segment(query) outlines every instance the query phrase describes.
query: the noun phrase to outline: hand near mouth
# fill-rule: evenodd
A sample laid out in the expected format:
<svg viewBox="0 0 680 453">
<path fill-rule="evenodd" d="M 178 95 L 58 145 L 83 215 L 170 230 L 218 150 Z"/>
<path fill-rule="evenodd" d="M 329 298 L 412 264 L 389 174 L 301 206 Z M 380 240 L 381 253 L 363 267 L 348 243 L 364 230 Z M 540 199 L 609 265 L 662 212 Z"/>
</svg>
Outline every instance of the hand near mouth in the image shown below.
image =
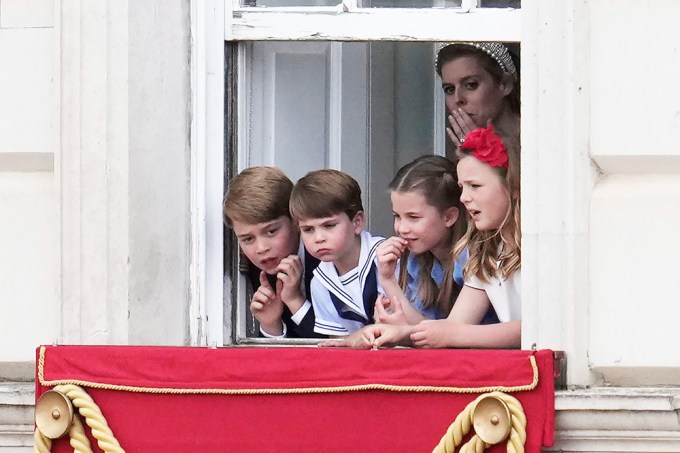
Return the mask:
<svg viewBox="0 0 680 453">
<path fill-rule="evenodd" d="M 378 264 L 378 271 L 381 281 L 385 281 L 395 277 L 396 265 L 401 255 L 408 246 L 408 241 L 400 237 L 394 236 L 382 242 L 378 247 L 376 251 L 376 256 Z"/>
<path fill-rule="evenodd" d="M 457 108 L 451 112 L 452 113 L 447 117 L 450 125 L 446 130 L 448 137 L 458 148 L 464 141 L 465 136 L 473 130 L 478 128 L 479 126 L 473 121 L 472 116 L 460 108 Z"/>
<path fill-rule="evenodd" d="M 304 299 L 300 291 L 300 283 L 303 272 L 302 264 L 299 256 L 295 255 L 291 255 L 281 260 L 277 268 L 277 286 L 276 293 L 283 303 L 286 304 L 294 315 L 304 303 Z"/>
</svg>

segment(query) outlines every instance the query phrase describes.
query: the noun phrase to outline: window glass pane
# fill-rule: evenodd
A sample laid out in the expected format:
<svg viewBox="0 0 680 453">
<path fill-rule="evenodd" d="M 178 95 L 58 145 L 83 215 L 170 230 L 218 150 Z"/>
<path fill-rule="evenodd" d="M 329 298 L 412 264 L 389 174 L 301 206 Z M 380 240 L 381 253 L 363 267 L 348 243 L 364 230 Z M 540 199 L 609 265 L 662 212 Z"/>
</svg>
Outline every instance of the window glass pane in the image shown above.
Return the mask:
<svg viewBox="0 0 680 453">
<path fill-rule="evenodd" d="M 371 8 L 379 8 L 383 7 L 388 8 L 420 8 L 443 7 L 461 7 L 461 0 L 358 0 L 358 7 Z"/>
<path fill-rule="evenodd" d="M 369 223 L 367 229 L 376 235 L 389 236 L 393 234 L 393 220 L 387 186 L 398 169 L 418 156 L 433 153 L 453 155 L 452 143 L 446 136 L 448 110 L 441 79 L 435 72 L 434 58 L 437 50 L 445 43 L 409 42 L 253 41 L 239 46 L 245 52 L 243 77 L 237 95 L 243 116 L 230 129 L 237 128 L 239 150 L 228 150 L 228 156 L 245 156 L 238 168 L 263 165 L 280 167 L 294 182 L 310 170 L 326 167 L 338 168 L 352 175 L 361 186 Z M 248 309 L 251 294 L 242 289 L 237 297 L 243 337 L 259 337 L 259 328 Z M 506 43 L 519 73 L 519 43 Z M 251 272 L 249 282 L 257 284 L 259 275 Z"/>
<path fill-rule="evenodd" d="M 519 9 L 521 6 L 521 0 L 479 0 L 479 7 L 494 8 L 515 8 Z"/>
<path fill-rule="evenodd" d="M 342 0 L 241 0 L 241 6 L 246 7 L 312 7 L 335 6 L 342 3 Z"/>
</svg>

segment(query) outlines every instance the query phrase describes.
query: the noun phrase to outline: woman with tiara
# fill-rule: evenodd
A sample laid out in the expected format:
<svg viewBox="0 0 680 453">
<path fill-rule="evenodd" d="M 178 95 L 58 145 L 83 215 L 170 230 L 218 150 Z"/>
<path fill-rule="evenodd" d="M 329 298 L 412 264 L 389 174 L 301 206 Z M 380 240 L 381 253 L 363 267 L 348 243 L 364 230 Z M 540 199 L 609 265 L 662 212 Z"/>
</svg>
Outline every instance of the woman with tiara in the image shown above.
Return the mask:
<svg viewBox="0 0 680 453">
<path fill-rule="evenodd" d="M 520 131 L 520 102 L 518 76 L 518 71 L 507 46 L 497 42 L 459 42 L 444 45 L 438 50 L 435 66 L 436 72 L 441 78 L 447 108 L 449 112 L 447 134 L 457 148 L 463 143 L 465 136 L 474 129 L 493 124 L 496 129 L 503 132 L 507 138 L 519 141 Z"/>
</svg>

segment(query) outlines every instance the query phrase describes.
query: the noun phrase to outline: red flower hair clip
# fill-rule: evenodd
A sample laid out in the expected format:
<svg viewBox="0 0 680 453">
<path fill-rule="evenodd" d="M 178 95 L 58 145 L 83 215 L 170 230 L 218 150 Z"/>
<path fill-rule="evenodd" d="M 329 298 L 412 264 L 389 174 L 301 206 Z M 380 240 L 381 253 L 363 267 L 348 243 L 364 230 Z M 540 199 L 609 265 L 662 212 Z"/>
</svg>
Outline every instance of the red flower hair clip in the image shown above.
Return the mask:
<svg viewBox="0 0 680 453">
<path fill-rule="evenodd" d="M 509 160 L 506 147 L 502 140 L 494 131 L 493 125 L 490 125 L 486 128 L 479 128 L 469 132 L 461 144 L 459 148 L 472 152 L 472 156 L 492 167 L 501 167 L 508 168 Z"/>
</svg>

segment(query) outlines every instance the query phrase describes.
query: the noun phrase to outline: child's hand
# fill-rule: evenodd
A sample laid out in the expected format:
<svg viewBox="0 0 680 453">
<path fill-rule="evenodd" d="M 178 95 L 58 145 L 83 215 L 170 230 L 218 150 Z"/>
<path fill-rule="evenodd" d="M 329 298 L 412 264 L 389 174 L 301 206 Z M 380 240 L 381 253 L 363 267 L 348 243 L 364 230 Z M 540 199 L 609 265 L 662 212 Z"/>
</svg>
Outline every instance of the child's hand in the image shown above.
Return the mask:
<svg viewBox="0 0 680 453">
<path fill-rule="evenodd" d="M 445 319 L 441 320 L 431 320 L 423 321 L 414 327 L 410 336 L 411 341 L 415 347 L 424 348 L 442 348 L 453 347 L 452 341 L 456 328 L 460 326 Z"/>
<path fill-rule="evenodd" d="M 283 334 L 283 328 L 281 318 L 283 310 L 283 303 L 269 283 L 267 279 L 264 270 L 260 274 L 260 286 L 253 296 L 250 305 L 250 310 L 254 317 L 259 322 L 262 329 L 269 335 L 279 335 Z"/>
<path fill-rule="evenodd" d="M 382 242 L 378 247 L 376 251 L 379 278 L 383 281 L 389 280 L 395 277 L 397 261 L 408 245 L 408 241 L 395 235 Z"/>
<path fill-rule="evenodd" d="M 401 303 L 398 299 L 391 299 L 387 298 L 381 294 L 379 294 L 375 304 L 374 318 L 377 324 L 393 324 L 397 325 L 402 324 L 408 324 Z"/>
<path fill-rule="evenodd" d="M 318 347 L 341 347 L 359 349 L 370 349 L 373 344 L 373 336 L 367 337 L 364 332 L 371 326 L 367 327 L 354 332 L 346 337 L 327 340 L 319 343 Z"/>
<path fill-rule="evenodd" d="M 303 270 L 301 261 L 299 256 L 295 255 L 291 255 L 283 258 L 277 267 L 277 293 L 281 300 L 295 313 L 299 307 L 297 304 L 301 305 L 304 301 L 300 289 L 300 282 Z M 296 305 L 294 308 L 291 304 Z"/>
<path fill-rule="evenodd" d="M 449 123 L 451 127 L 447 127 L 446 130 L 448 136 L 453 143 L 458 147 L 462 144 L 462 141 L 469 132 L 479 127 L 483 127 L 483 125 L 477 125 L 467 113 L 460 108 L 457 108 L 452 111 L 448 118 Z"/>
<path fill-rule="evenodd" d="M 374 347 L 394 346 L 396 345 L 405 343 L 413 326 L 407 325 L 376 324 L 365 328 L 366 332 L 364 334 L 366 341 L 370 341 Z"/>
</svg>

